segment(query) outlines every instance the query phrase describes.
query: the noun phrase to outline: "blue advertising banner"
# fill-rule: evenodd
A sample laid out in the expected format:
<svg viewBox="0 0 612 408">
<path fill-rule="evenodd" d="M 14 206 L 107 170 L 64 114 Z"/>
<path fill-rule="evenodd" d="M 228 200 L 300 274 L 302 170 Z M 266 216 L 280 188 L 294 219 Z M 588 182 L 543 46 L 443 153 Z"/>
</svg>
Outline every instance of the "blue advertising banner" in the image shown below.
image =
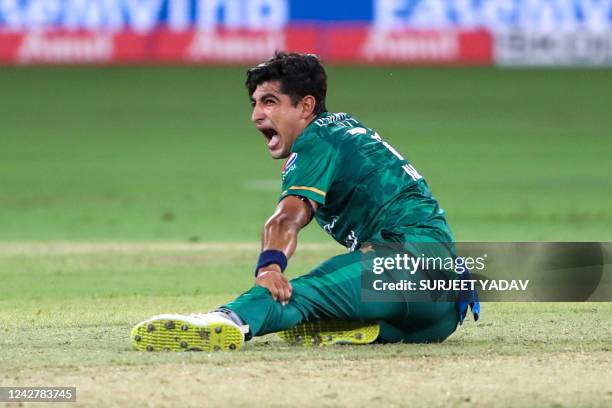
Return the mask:
<svg viewBox="0 0 612 408">
<path fill-rule="evenodd" d="M 356 23 L 367 24 L 384 29 L 410 28 L 414 29 L 483 28 L 493 31 L 507 30 L 552 31 L 581 31 L 598 32 L 610 30 L 612 26 L 612 0 L 365 0 L 361 1 L 341 0 L 330 1 L 314 0 L 306 2 L 301 0 L 0 0 L 0 29 L 18 31 L 48 27 L 71 29 L 90 29 L 150 31 L 162 25 L 178 31 L 190 28 L 213 29 L 218 27 L 256 29 L 284 27 L 291 24 L 316 23 Z"/>
</svg>

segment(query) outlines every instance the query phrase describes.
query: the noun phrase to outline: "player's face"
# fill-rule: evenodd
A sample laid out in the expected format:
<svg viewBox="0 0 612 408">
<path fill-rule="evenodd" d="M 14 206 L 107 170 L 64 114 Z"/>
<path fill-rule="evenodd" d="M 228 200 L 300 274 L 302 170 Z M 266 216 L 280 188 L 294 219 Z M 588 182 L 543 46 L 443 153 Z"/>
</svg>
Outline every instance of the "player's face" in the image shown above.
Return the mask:
<svg viewBox="0 0 612 408">
<path fill-rule="evenodd" d="M 261 84 L 257 87 L 251 97 L 251 101 L 253 109 L 251 119 L 255 124 L 258 130 L 264 135 L 270 155 L 275 159 L 286 158 L 289 154 L 292 146 L 296 139 L 309 122 L 303 105 L 300 101 L 295 107 L 289 96 L 280 92 L 281 85 L 279 81 L 269 81 Z"/>
</svg>

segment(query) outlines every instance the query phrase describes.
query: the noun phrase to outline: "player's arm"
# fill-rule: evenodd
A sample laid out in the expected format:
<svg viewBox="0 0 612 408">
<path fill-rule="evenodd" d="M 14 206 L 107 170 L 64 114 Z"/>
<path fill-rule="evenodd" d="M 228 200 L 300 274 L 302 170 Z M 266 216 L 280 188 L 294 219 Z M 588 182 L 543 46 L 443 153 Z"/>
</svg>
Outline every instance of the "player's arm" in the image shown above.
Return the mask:
<svg viewBox="0 0 612 408">
<path fill-rule="evenodd" d="M 311 200 L 295 196 L 288 196 L 280 201 L 274 213 L 264 225 L 262 237 L 262 252 L 258 261 L 257 270 L 256 284 L 267 288 L 275 300 L 285 303 L 289 301 L 292 291 L 291 285 L 283 273 L 289 259 L 293 254 L 297 246 L 297 238 L 299 231 L 309 223 L 313 216 L 318 204 Z"/>
</svg>

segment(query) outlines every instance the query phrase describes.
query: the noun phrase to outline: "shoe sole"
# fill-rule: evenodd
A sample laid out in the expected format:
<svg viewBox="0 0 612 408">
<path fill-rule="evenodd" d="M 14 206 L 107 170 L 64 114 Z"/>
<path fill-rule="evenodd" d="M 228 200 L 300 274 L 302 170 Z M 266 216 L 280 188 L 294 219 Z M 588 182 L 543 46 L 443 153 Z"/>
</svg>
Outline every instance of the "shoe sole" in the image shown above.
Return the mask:
<svg viewBox="0 0 612 408">
<path fill-rule="evenodd" d="M 187 320 L 177 319 L 159 318 L 142 322 L 132 328 L 130 337 L 133 347 L 140 351 L 202 351 L 206 352 L 221 351 L 231 351 L 238 350 L 243 346 L 244 340 L 239 328 L 223 322 L 208 323 L 203 325 L 195 324 Z"/>
<path fill-rule="evenodd" d="M 358 345 L 372 343 L 377 339 L 380 329 L 379 325 L 375 323 L 370 323 L 346 321 L 322 321 L 301 324 L 289 329 L 276 333 L 279 337 L 289 343 L 308 347 L 309 346 L 344 344 Z"/>
</svg>

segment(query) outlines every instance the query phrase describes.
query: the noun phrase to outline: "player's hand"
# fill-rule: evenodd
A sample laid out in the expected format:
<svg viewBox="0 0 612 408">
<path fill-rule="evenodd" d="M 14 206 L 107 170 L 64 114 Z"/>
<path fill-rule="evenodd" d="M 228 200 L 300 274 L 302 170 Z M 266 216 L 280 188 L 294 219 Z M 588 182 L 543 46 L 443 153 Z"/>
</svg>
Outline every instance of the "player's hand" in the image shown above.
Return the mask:
<svg viewBox="0 0 612 408">
<path fill-rule="evenodd" d="M 273 264 L 262 268 L 259 271 L 256 279 L 255 284 L 264 287 L 269 290 L 274 300 L 281 302 L 283 304 L 287 304 L 291 298 L 292 292 L 292 287 L 287 278 L 283 275 L 278 266 Z"/>
</svg>

